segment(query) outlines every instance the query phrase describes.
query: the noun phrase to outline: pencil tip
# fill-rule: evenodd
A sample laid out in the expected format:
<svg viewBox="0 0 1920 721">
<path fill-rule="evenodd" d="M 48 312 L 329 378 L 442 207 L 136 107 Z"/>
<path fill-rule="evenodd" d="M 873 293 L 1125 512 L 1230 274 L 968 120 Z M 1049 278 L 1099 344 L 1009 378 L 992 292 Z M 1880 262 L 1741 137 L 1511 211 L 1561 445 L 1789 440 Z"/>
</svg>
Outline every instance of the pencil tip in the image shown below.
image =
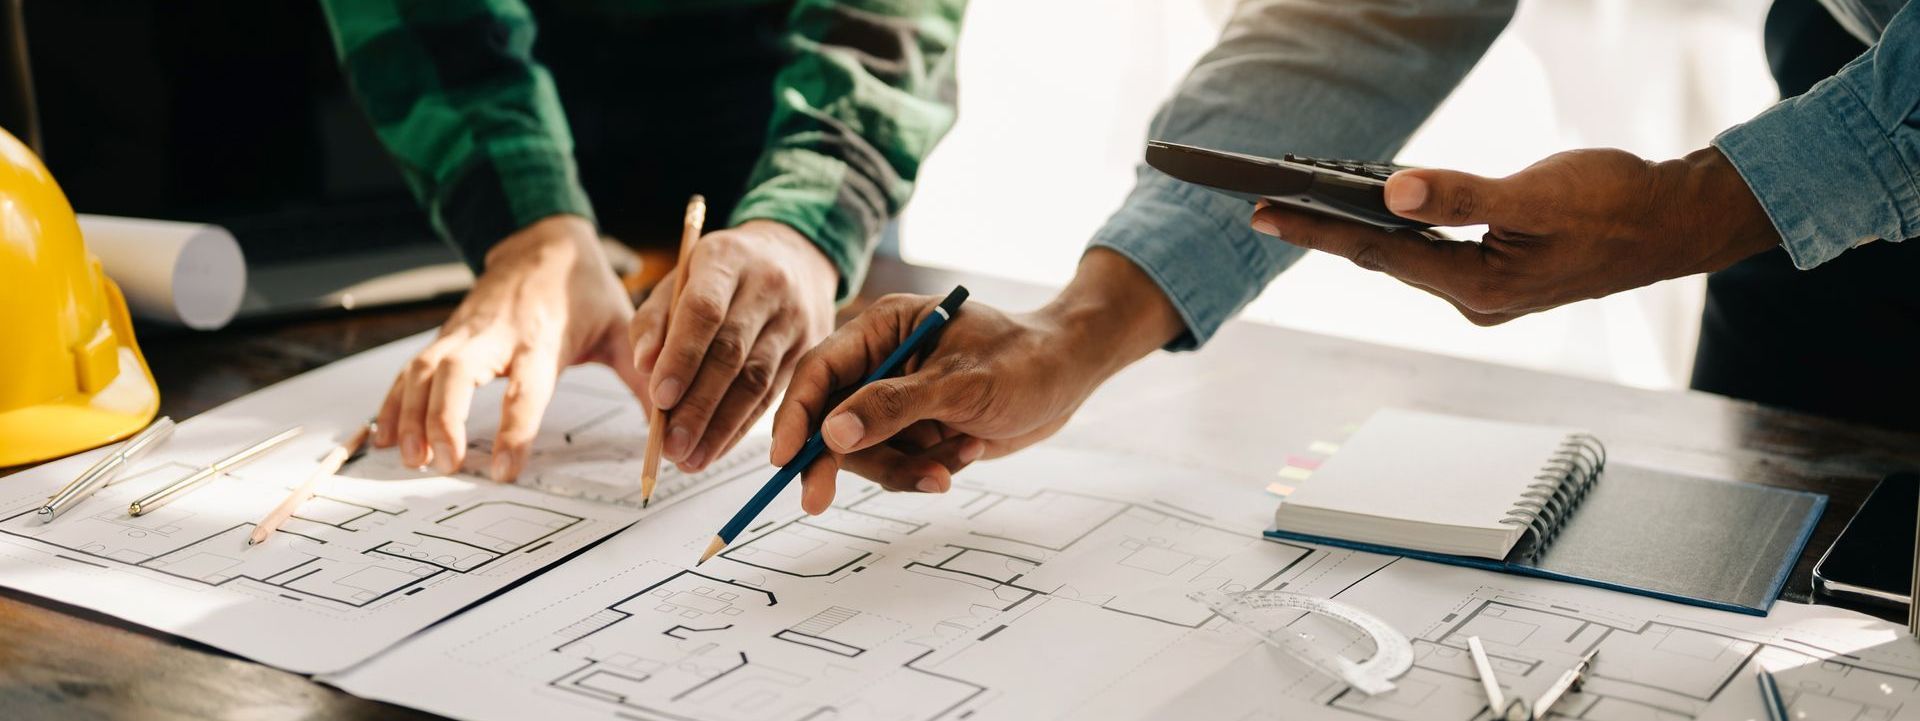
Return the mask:
<svg viewBox="0 0 1920 721">
<path fill-rule="evenodd" d="M 262 541 L 252 538 L 247 539 L 247 545 L 250 547 L 256 545 Z"/>
<path fill-rule="evenodd" d="M 643 498 L 642 505 L 643 510 L 649 507 L 650 501 L 650 497 L 646 498 Z"/>
<path fill-rule="evenodd" d="M 696 567 L 710 559 L 727 546 L 727 541 L 717 535 L 711 540 L 709 545 L 698 561 L 696 563 Z"/>
</svg>

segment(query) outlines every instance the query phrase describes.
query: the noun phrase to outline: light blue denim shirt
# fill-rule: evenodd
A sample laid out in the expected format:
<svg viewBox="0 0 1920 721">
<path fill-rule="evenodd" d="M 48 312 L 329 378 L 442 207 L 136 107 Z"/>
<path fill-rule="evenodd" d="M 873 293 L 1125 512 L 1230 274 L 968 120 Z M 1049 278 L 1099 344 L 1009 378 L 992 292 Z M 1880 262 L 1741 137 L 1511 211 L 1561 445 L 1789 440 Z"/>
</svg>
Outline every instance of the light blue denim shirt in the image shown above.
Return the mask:
<svg viewBox="0 0 1920 721">
<path fill-rule="evenodd" d="M 1219 43 L 1201 59 L 1151 123 L 1151 138 L 1274 157 L 1287 153 L 1353 159 L 1390 159 L 1474 65 L 1511 19 L 1517 0 L 1246 0 L 1237 6 Z M 1920 200 L 1911 168 L 1920 167 L 1920 127 L 1916 127 L 1920 72 L 1898 72 L 1920 63 L 1920 11 L 1902 8 L 1905 0 L 1825 0 L 1845 27 L 1879 44 L 1835 77 L 1723 134 L 1714 141 L 1753 188 L 1800 267 L 1811 267 L 1869 238 L 1895 241 L 1920 234 Z M 1190 332 L 1169 345 L 1174 350 L 1198 347 L 1304 252 L 1251 231 L 1247 204 L 1171 178 L 1142 165 L 1134 191 L 1091 241 L 1128 257 L 1154 279 L 1181 315 Z"/>
</svg>

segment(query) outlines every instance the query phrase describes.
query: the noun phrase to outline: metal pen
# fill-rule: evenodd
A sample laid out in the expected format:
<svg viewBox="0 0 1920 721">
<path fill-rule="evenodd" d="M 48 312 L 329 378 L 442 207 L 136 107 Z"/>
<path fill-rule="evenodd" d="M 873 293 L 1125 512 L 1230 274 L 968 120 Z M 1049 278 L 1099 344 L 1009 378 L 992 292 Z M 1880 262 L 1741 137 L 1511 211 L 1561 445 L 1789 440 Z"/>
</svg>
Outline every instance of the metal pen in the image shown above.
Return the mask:
<svg viewBox="0 0 1920 721">
<path fill-rule="evenodd" d="M 139 516 L 152 511 L 201 486 L 219 474 L 236 467 L 297 436 L 302 432 L 302 427 L 294 426 L 225 458 L 218 460 L 186 477 L 133 502 L 129 507 L 129 515 Z"/>
<path fill-rule="evenodd" d="M 1533 705 L 1534 718 L 1545 718 L 1552 705 L 1558 702 L 1566 693 L 1578 689 L 1598 650 L 1596 647 L 1587 653 L 1582 659 L 1571 668 L 1563 673 Z"/>
<path fill-rule="evenodd" d="M 170 436 L 175 426 L 170 417 L 162 416 L 101 459 L 54 495 L 36 512 L 41 522 L 50 522 L 66 510 L 107 485 L 136 460 Z"/>
</svg>

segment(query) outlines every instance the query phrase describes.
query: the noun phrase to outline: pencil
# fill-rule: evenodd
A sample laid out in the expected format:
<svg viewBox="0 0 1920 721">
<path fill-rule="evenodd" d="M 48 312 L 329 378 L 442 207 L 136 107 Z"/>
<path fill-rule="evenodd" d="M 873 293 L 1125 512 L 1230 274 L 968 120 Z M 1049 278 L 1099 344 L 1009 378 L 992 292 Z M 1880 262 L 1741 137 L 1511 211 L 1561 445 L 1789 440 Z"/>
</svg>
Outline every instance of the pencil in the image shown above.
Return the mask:
<svg viewBox="0 0 1920 721">
<path fill-rule="evenodd" d="M 295 489 L 261 521 L 257 523 L 248 540 L 249 547 L 263 542 L 299 509 L 301 505 L 312 496 L 319 481 L 338 472 L 341 467 L 362 448 L 372 429 L 372 424 L 365 424 L 346 441 L 332 449 L 321 459 L 317 468 L 302 484 Z"/>
<path fill-rule="evenodd" d="M 700 565 L 718 553 L 736 538 L 772 501 L 781 491 L 826 449 L 821 432 L 815 431 L 792 460 L 777 471 L 749 501 L 739 510 L 711 541 L 706 550 L 695 565 Z M 901 345 L 897 348 L 872 372 L 854 390 L 895 374 L 912 355 L 931 342 L 937 331 L 949 321 L 970 294 L 964 286 L 957 286 L 931 313 L 918 324 Z"/>
<path fill-rule="evenodd" d="M 1775 677 L 1766 668 L 1760 668 L 1757 672 L 1763 705 L 1770 721 L 1788 721 L 1789 717 L 1787 708 L 1779 691 Z"/>
<path fill-rule="evenodd" d="M 128 515 L 139 516 L 152 511 L 181 496 L 202 486 L 219 474 L 250 461 L 302 433 L 302 426 L 294 426 L 198 470 L 186 477 L 130 503 Z"/>
<path fill-rule="evenodd" d="M 706 211 L 704 196 L 696 194 L 689 199 L 683 222 L 683 232 L 674 273 L 674 282 L 660 333 L 664 345 L 678 301 L 687 283 L 688 269 L 694 250 L 702 235 Z M 666 432 L 664 425 L 665 413 L 657 406 L 650 410 L 648 418 L 648 435 L 642 469 L 641 487 L 642 509 L 649 505 L 657 483 L 658 470 Z"/>
</svg>

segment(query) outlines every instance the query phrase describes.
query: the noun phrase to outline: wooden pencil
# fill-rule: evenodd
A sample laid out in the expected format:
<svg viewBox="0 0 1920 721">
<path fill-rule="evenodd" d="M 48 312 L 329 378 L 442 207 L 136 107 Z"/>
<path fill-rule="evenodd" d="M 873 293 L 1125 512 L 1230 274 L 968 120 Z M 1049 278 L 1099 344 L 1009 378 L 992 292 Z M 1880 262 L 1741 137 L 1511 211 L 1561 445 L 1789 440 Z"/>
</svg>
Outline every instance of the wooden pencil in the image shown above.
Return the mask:
<svg viewBox="0 0 1920 721">
<path fill-rule="evenodd" d="M 706 211 L 704 196 L 696 194 L 689 199 L 683 222 L 683 232 L 673 276 L 674 282 L 660 332 L 662 345 L 666 342 L 673 317 L 688 278 L 688 270 L 694 250 L 702 236 Z M 642 508 L 648 506 L 656 488 L 659 465 L 666 435 L 665 414 L 657 405 L 650 410 L 648 418 L 648 435 L 643 462 L 641 484 Z"/>
<path fill-rule="evenodd" d="M 318 467 L 301 485 L 296 488 L 255 527 L 248 539 L 249 547 L 263 542 L 297 511 L 299 507 L 311 498 L 319 481 L 336 473 L 364 445 L 372 430 L 372 424 L 364 425 L 345 442 L 331 450 L 321 460 Z"/>
</svg>

